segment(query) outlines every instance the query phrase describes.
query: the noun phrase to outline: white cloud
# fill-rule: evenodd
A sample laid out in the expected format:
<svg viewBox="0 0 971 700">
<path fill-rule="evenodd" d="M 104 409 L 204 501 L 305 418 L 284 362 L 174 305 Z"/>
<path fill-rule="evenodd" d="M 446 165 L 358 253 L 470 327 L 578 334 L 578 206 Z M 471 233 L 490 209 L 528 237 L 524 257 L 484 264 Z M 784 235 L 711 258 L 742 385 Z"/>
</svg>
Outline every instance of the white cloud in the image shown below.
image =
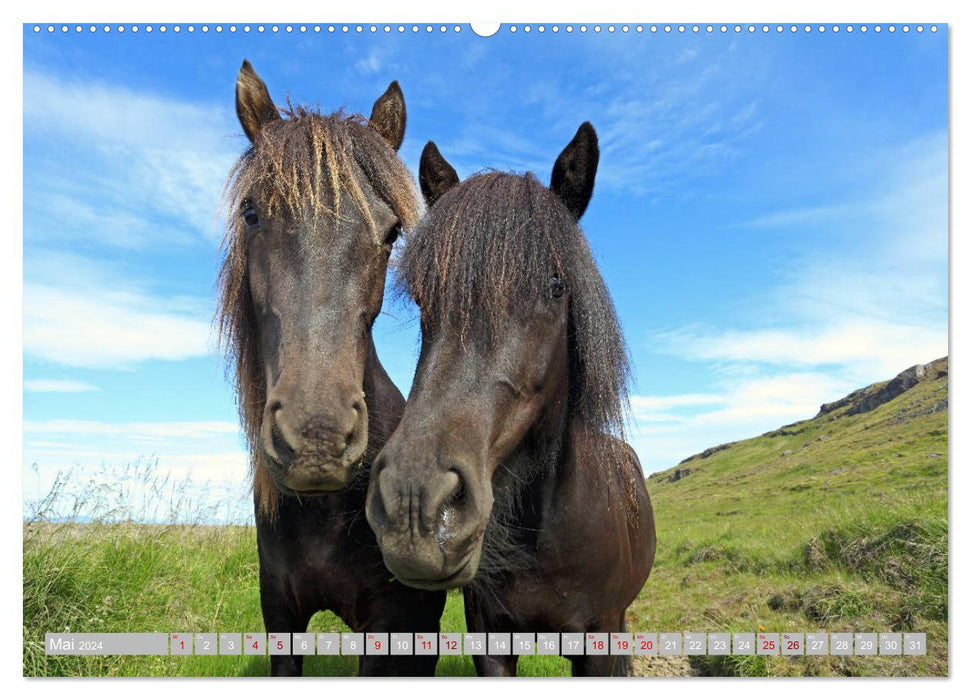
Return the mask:
<svg viewBox="0 0 971 700">
<path fill-rule="evenodd" d="M 178 438 L 203 439 L 228 435 L 239 435 L 240 428 L 236 422 L 221 421 L 149 422 L 124 422 L 116 423 L 99 421 L 66 419 L 55 419 L 44 421 L 24 421 L 23 431 L 25 435 L 99 435 L 124 436 L 131 440 L 140 440 L 155 441 Z"/>
<path fill-rule="evenodd" d="M 362 75 L 373 75 L 380 71 L 382 67 L 382 62 L 377 51 L 372 50 L 365 56 L 359 59 L 355 63 L 355 67 Z"/>
<path fill-rule="evenodd" d="M 649 396 L 635 395 L 630 398 L 631 406 L 634 411 L 645 411 L 687 406 L 707 405 L 723 403 L 725 399 L 721 394 L 683 394 L 685 395 L 661 396 Z"/>
<path fill-rule="evenodd" d="M 148 458 L 127 453 L 88 454 L 83 452 L 66 454 L 49 451 L 22 468 L 24 518 L 42 516 L 49 519 L 67 519 L 132 520 L 143 522 L 242 523 L 252 522 L 252 500 L 247 455 L 239 451 L 213 454 L 166 454 Z"/>
<path fill-rule="evenodd" d="M 98 368 L 124 368 L 145 360 L 181 360 L 207 354 L 211 329 L 209 321 L 190 314 L 167 310 L 165 298 L 155 298 L 140 292 L 89 288 L 81 290 L 25 281 L 24 288 L 24 320 L 23 327 L 24 351 L 28 356 L 51 361 L 68 366 Z"/>
<path fill-rule="evenodd" d="M 535 172 L 541 181 L 547 181 L 557 155 L 584 120 L 590 120 L 598 132 L 601 155 L 597 189 L 645 195 L 660 193 L 677 198 L 692 196 L 696 188 L 684 187 L 686 181 L 720 172 L 724 165 L 742 152 L 762 125 L 757 76 L 750 62 L 746 71 L 738 70 L 732 57 L 722 52 L 699 68 L 701 53 L 693 48 L 631 59 L 630 51 L 651 51 L 622 43 L 596 45 L 595 63 L 609 62 L 614 71 L 609 82 L 584 72 L 585 56 L 578 54 L 576 70 L 531 81 L 507 74 L 510 68 L 497 63 L 484 79 L 488 84 L 475 96 L 465 94 L 448 108 L 456 110 L 456 121 L 464 126 L 459 135 L 437 145 L 463 178 L 485 167 Z M 510 81 L 518 81 L 517 99 L 502 105 L 487 96 L 508 91 Z M 448 94 L 449 85 L 426 91 L 430 94 Z M 635 92 L 615 89 L 617 84 L 638 86 Z M 516 131 L 502 126 L 509 120 L 522 126 Z M 644 71 L 641 59 L 649 60 L 653 70 Z"/>
<path fill-rule="evenodd" d="M 647 471 L 662 469 L 716 444 L 748 438 L 793 421 L 812 418 L 820 404 L 840 398 L 855 389 L 890 378 L 911 365 L 932 361 L 948 353 L 947 238 L 947 135 L 935 133 L 883 155 L 884 159 L 869 166 L 873 175 L 868 192 L 847 194 L 845 200 L 766 214 L 742 225 L 810 236 L 824 230 L 833 244 L 808 246 L 808 253 L 780 261 L 780 283 L 748 301 L 746 313 L 732 325 L 690 325 L 653 333 L 647 344 L 656 352 L 703 366 L 699 373 L 713 377 L 707 406 L 693 394 L 677 397 L 635 397 L 632 403 L 637 424 L 632 436 Z"/>
<path fill-rule="evenodd" d="M 232 102 L 213 107 L 95 82 L 64 79 L 28 69 L 24 77 L 24 137 L 30 156 L 25 162 L 25 177 L 31 181 L 29 191 L 25 192 L 25 233 L 29 240 L 90 240 L 121 247 L 169 246 L 195 238 L 214 242 L 220 235 L 218 219 L 222 184 L 243 144 L 231 139 L 240 132 L 232 117 Z"/>
<path fill-rule="evenodd" d="M 813 417 L 821 404 L 841 397 L 857 387 L 848 378 L 817 372 L 794 372 L 753 378 L 733 378 L 720 381 L 721 394 L 707 396 L 700 402 L 696 395 L 654 397 L 650 396 L 632 396 L 633 426 L 629 436 L 647 474 L 668 468 L 691 455 L 718 444 L 752 437 L 785 424 Z M 669 420 L 659 420 L 650 408 L 657 405 L 688 407 L 706 406 L 701 410 L 693 410 L 674 416 Z"/>
<path fill-rule="evenodd" d="M 633 99 L 613 99 L 601 108 L 589 111 L 598 114 L 603 111 L 602 122 L 597 125 L 600 141 L 602 162 L 611 164 L 598 173 L 598 186 L 645 195 L 663 192 L 671 196 L 684 196 L 683 181 L 716 173 L 743 151 L 751 137 L 761 129 L 762 123 L 758 102 L 751 98 L 751 85 L 738 83 L 738 77 L 725 65 L 713 63 L 704 69 L 686 72 L 690 67 L 676 65 L 689 62 L 698 52 L 679 53 L 666 75 L 671 76 L 650 86 L 645 85 L 640 97 Z"/>
<path fill-rule="evenodd" d="M 842 205 L 819 206 L 801 207 L 768 213 L 730 226 L 730 228 L 777 228 L 782 226 L 805 225 L 818 225 L 822 223 L 832 223 L 835 217 L 847 214 L 849 207 Z"/>
<path fill-rule="evenodd" d="M 655 339 L 661 349 L 690 360 L 723 363 L 759 363 L 782 367 L 835 365 L 851 376 L 863 377 L 882 376 L 888 378 L 916 362 L 927 362 L 947 354 L 947 328 L 893 323 L 862 318 L 842 318 L 829 326 L 774 329 L 731 330 L 712 330 L 684 329 L 658 334 Z"/>
<path fill-rule="evenodd" d="M 23 385 L 24 390 L 28 392 L 39 393 L 77 393 L 95 391 L 100 391 L 99 387 L 88 383 L 74 380 L 36 379 L 24 380 Z"/>
<path fill-rule="evenodd" d="M 197 421 L 113 422 L 89 420 L 59 419 L 24 422 L 23 480 L 25 516 L 35 513 L 46 498 L 48 508 L 56 517 L 127 518 L 144 521 L 245 522 L 252 516 L 248 455 L 243 448 L 239 425 L 233 421 Z"/>
</svg>

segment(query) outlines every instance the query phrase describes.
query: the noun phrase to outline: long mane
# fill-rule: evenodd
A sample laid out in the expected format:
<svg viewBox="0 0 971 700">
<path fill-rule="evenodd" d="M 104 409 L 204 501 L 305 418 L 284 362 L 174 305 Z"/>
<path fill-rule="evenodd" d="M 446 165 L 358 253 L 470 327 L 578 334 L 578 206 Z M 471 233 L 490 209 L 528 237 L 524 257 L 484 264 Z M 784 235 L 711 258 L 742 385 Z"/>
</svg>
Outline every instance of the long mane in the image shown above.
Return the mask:
<svg viewBox="0 0 971 700">
<path fill-rule="evenodd" d="M 566 283 L 571 302 L 569 310 L 570 380 L 569 406 L 572 420 L 591 432 L 623 437 L 628 408 L 629 359 L 614 306 L 582 232 L 565 205 L 530 173 L 519 175 L 489 171 L 466 180 L 445 193 L 430 210 L 408 241 L 398 268 L 399 284 L 434 318 L 445 318 L 462 339 L 493 344 L 504 320 L 531 306 L 540 295 L 546 294 L 551 276 L 556 275 Z"/>
<path fill-rule="evenodd" d="M 353 208 L 370 224 L 373 235 L 377 235 L 362 185 L 362 178 L 394 211 L 404 229 L 412 228 L 420 216 L 420 207 L 413 179 L 390 145 L 359 116 L 321 115 L 318 110 L 289 107 L 283 111 L 286 118 L 269 122 L 260 130 L 255 144 L 240 157 L 232 169 L 225 187 L 226 225 L 216 318 L 221 347 L 227 356 L 227 369 L 234 381 L 239 414 L 249 448 L 255 498 L 259 512 L 271 516 L 276 512 L 278 493 L 264 462 L 259 442 L 266 387 L 256 320 L 250 297 L 247 270 L 248 249 L 245 226 L 239 216 L 242 200 L 255 196 L 266 205 L 265 217 L 287 213 L 295 220 L 310 222 L 308 230 L 325 231 L 324 221 L 346 216 Z"/>
</svg>

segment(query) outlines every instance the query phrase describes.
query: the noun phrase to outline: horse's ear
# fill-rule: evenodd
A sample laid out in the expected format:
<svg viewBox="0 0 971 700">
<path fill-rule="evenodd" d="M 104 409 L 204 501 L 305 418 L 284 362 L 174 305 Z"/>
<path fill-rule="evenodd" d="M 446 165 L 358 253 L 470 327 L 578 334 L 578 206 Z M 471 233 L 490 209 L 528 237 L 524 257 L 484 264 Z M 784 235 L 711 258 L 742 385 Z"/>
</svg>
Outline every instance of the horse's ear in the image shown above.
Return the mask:
<svg viewBox="0 0 971 700">
<path fill-rule="evenodd" d="M 236 86 L 236 109 L 239 120 L 243 129 L 250 141 L 254 142 L 261 128 L 267 123 L 274 120 L 280 119 L 280 114 L 270 98 L 266 85 L 254 70 L 248 60 L 244 60 L 237 77 Z"/>
<path fill-rule="evenodd" d="M 460 182 L 455 170 L 444 158 L 433 141 L 429 141 L 424 148 L 421 156 L 419 170 L 419 181 L 421 190 L 426 202 L 429 207 L 447 191 Z"/>
<path fill-rule="evenodd" d="M 567 206 L 575 218 L 579 220 L 587 208 L 593 192 L 595 178 L 599 160 L 599 152 L 597 135 L 590 122 L 583 122 L 573 139 L 558 157 L 553 169 L 550 188 Z"/>
<path fill-rule="evenodd" d="M 369 121 L 370 126 L 375 129 L 397 152 L 403 141 L 406 123 L 406 110 L 403 94 L 397 81 L 393 81 L 384 93 L 375 101 Z"/>
</svg>

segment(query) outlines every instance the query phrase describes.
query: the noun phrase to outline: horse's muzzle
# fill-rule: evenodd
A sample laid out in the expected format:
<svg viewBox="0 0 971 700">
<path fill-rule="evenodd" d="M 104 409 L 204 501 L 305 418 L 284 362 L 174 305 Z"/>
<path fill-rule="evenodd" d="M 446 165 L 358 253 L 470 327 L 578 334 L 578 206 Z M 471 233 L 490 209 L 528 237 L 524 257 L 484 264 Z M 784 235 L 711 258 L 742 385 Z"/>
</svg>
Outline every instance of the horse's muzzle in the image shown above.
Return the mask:
<svg viewBox="0 0 971 700">
<path fill-rule="evenodd" d="M 354 476 L 354 470 L 361 465 L 367 446 L 368 436 L 368 421 L 367 408 L 363 401 L 356 401 L 339 419 L 326 419 L 320 416 L 314 416 L 301 422 L 300 428 L 296 430 L 292 427 L 293 420 L 278 402 L 268 406 L 264 414 L 261 438 L 263 452 L 268 470 L 281 491 L 294 495 L 313 495 L 343 489 Z"/>
<path fill-rule="evenodd" d="M 401 582 L 413 587 L 435 590 L 460 587 L 474 578 L 481 555 L 485 525 L 488 521 L 489 508 L 483 519 L 481 510 L 482 500 L 470 469 L 460 463 L 452 463 L 447 469 L 436 466 L 413 471 L 395 468 L 383 454 L 374 463 L 366 507 L 367 518 L 376 535 L 387 567 Z"/>
</svg>

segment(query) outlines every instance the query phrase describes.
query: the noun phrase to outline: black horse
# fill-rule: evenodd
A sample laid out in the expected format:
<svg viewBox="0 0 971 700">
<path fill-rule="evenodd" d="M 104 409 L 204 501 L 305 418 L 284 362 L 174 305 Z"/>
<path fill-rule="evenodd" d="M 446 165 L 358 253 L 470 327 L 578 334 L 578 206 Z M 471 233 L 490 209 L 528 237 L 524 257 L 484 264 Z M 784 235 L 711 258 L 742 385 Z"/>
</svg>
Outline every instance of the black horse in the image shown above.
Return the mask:
<svg viewBox="0 0 971 700">
<path fill-rule="evenodd" d="M 420 591 L 393 581 L 363 514 L 372 459 L 399 422 L 404 401 L 378 360 L 370 331 L 382 304 L 387 263 L 400 228 L 415 225 L 419 207 L 413 181 L 396 154 L 405 130 L 405 102 L 396 82 L 375 103 L 370 120 L 289 108 L 282 117 L 257 73 L 244 61 L 236 82 L 236 110 L 251 146 L 238 161 L 227 185 L 230 213 L 220 285 L 219 325 L 234 371 L 240 414 L 251 452 L 260 568 L 260 594 L 267 632 L 304 632 L 313 613 L 330 608 L 355 631 L 384 632 L 437 631 L 445 600 L 444 592 Z M 437 657 L 361 656 L 360 673 L 370 675 L 433 675 Z M 300 675 L 303 656 L 271 656 L 272 675 Z"/>
<path fill-rule="evenodd" d="M 374 462 L 366 511 L 390 571 L 411 587 L 434 590 L 465 586 L 466 618 L 470 632 L 618 632 L 625 629 L 624 612 L 644 586 L 652 565 L 656 545 L 653 513 L 637 457 L 622 438 L 629 363 L 613 305 L 577 223 L 591 198 L 599 154 L 595 132 L 586 122 L 556 161 L 549 189 L 532 177 L 490 172 L 462 181 L 430 142 L 421 158 L 420 182 L 430 210 L 405 248 L 399 277 L 421 309 L 422 344 L 415 380 L 400 424 Z M 631 665 L 614 656 L 571 657 L 574 675 L 628 674 Z M 514 675 L 517 656 L 481 656 L 474 659 L 480 675 Z"/>
</svg>

